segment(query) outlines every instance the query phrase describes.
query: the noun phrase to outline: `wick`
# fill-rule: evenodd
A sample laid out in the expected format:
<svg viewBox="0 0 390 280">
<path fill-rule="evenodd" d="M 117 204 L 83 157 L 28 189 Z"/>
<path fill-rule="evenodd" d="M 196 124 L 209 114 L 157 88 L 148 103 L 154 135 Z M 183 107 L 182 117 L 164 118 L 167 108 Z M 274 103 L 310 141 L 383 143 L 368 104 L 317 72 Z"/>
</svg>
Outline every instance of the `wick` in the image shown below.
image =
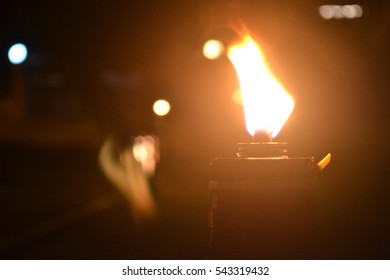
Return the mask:
<svg viewBox="0 0 390 280">
<path fill-rule="evenodd" d="M 253 142 L 272 142 L 272 137 L 271 133 L 270 133 L 266 131 L 256 131 L 253 137 Z"/>
</svg>

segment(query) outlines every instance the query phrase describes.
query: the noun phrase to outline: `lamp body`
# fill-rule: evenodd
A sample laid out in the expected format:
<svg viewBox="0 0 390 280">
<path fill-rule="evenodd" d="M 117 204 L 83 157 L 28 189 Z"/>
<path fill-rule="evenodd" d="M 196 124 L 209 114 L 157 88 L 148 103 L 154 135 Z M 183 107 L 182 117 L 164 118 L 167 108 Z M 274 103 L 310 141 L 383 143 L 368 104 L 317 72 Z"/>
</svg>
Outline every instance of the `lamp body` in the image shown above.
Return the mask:
<svg viewBox="0 0 390 280">
<path fill-rule="evenodd" d="M 317 170 L 316 166 L 312 158 L 217 158 L 212 160 L 211 167 L 211 179 L 209 183 L 210 198 L 209 207 L 209 232 L 208 259 L 314 259 L 318 257 L 318 252 L 316 202 L 317 191 L 315 181 Z"/>
</svg>

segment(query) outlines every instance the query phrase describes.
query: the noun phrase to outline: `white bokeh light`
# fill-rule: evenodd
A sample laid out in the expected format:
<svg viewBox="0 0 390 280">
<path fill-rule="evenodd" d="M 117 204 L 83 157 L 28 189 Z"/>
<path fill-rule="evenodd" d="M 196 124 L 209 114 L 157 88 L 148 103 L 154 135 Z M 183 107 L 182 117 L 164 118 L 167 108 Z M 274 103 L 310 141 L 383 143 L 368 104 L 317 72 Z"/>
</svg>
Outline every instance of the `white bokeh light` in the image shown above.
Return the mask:
<svg viewBox="0 0 390 280">
<path fill-rule="evenodd" d="M 321 5 L 319 8 L 319 13 L 322 18 L 327 20 L 332 19 L 341 19 L 345 18 L 350 19 L 359 18 L 363 16 L 363 8 L 359 5 L 356 4 L 352 5 Z"/>
<path fill-rule="evenodd" d="M 214 60 L 219 58 L 225 52 L 225 48 L 222 42 L 221 42 L 217 40 L 209 40 L 205 42 L 203 46 L 203 54 L 207 59 Z"/>
<path fill-rule="evenodd" d="M 320 16 L 325 19 L 331 19 L 333 17 L 333 13 L 332 9 L 330 5 L 322 5 L 324 6 L 320 6 L 319 9 Z"/>
<path fill-rule="evenodd" d="M 148 135 L 146 136 L 139 136 L 135 138 L 132 151 L 133 153 L 134 159 L 140 163 L 143 171 L 149 176 L 153 176 L 155 172 L 156 166 L 159 159 L 159 142 L 157 138 L 153 136 Z"/>
<path fill-rule="evenodd" d="M 9 60 L 12 64 L 19 64 L 23 63 L 26 59 L 28 54 L 27 48 L 24 44 L 20 43 L 18 43 L 11 46 L 8 52 L 8 56 Z"/>
<path fill-rule="evenodd" d="M 153 110 L 156 115 L 160 116 L 164 116 L 168 114 L 171 108 L 170 104 L 168 101 L 161 99 L 159 100 L 157 100 L 153 105 Z"/>
</svg>

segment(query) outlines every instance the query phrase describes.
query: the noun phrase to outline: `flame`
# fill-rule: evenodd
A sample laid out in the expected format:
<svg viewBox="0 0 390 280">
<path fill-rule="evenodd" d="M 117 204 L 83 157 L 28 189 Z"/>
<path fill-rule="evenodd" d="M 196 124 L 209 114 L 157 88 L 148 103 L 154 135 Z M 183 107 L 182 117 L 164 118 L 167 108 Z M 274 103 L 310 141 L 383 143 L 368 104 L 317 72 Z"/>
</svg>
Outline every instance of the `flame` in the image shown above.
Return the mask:
<svg viewBox="0 0 390 280">
<path fill-rule="evenodd" d="M 292 112 L 294 107 L 294 100 L 277 80 L 269 69 L 260 48 L 250 36 L 246 35 L 241 42 L 230 47 L 228 51 L 228 56 L 230 60 L 235 68 L 240 84 L 247 131 L 253 136 L 259 131 L 271 134 L 273 138 L 277 135 Z"/>
</svg>

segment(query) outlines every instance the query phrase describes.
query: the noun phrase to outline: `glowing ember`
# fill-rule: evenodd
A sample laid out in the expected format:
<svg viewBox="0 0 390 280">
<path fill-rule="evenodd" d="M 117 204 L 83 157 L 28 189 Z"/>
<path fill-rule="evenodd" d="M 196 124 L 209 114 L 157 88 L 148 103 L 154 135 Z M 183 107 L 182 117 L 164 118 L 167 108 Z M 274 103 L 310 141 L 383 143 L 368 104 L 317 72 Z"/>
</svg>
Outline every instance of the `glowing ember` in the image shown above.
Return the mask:
<svg viewBox="0 0 390 280">
<path fill-rule="evenodd" d="M 253 137 L 256 132 L 265 132 L 271 134 L 273 138 L 277 135 L 292 112 L 294 107 L 294 100 L 272 74 L 267 65 L 260 48 L 249 35 L 243 37 L 243 41 L 230 47 L 228 51 L 228 56 L 234 66 L 237 73 L 240 84 L 246 124 L 247 130 Z"/>
</svg>

